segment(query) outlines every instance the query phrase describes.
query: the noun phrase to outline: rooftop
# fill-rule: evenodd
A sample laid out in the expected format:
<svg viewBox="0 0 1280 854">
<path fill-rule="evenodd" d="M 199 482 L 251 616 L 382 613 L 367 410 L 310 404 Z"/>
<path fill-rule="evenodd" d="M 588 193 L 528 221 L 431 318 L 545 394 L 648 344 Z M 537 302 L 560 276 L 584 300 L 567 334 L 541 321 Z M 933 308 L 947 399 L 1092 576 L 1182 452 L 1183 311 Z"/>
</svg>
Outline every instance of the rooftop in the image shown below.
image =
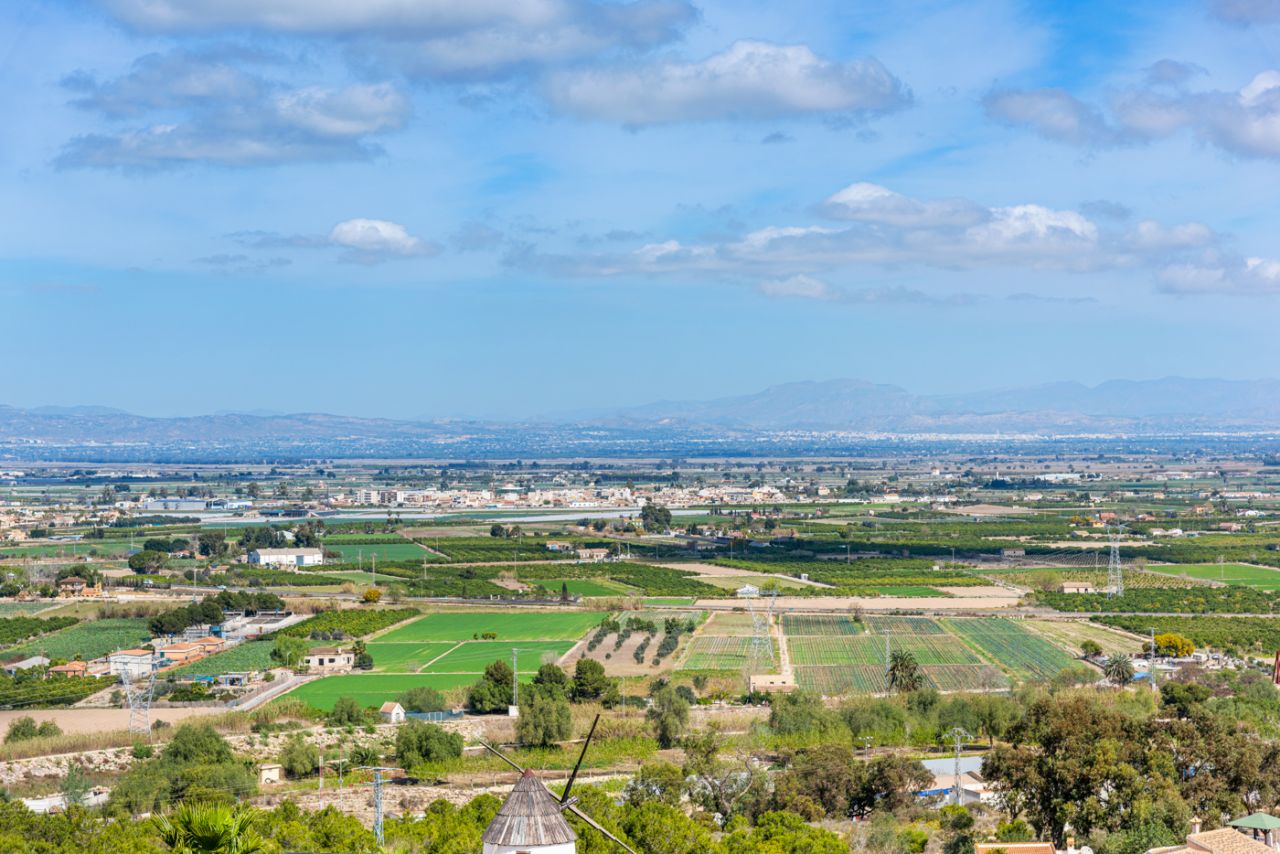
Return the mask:
<svg viewBox="0 0 1280 854">
<path fill-rule="evenodd" d="M 483 843 L 504 846 L 529 846 L 554 845 L 574 842 L 577 836 L 562 815 L 561 805 L 532 771 L 526 770 L 484 833 Z"/>
</svg>

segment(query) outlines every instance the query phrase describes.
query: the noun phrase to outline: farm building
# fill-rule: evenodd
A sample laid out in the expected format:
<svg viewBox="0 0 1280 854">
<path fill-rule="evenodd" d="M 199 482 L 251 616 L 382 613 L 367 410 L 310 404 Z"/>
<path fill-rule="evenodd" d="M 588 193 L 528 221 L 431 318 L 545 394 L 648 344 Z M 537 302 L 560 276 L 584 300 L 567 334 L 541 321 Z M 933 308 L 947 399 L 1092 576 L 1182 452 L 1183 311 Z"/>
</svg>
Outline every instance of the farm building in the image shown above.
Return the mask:
<svg viewBox="0 0 1280 854">
<path fill-rule="evenodd" d="M 789 693 L 797 689 L 797 685 L 793 676 L 789 674 L 754 674 L 749 677 L 749 688 L 752 693 Z"/>
<path fill-rule="evenodd" d="M 324 553 L 322 549 L 314 548 L 298 548 L 296 549 L 259 549 L 249 552 L 248 559 L 251 564 L 283 567 L 314 566 L 324 564 Z"/>
<path fill-rule="evenodd" d="M 14 676 L 17 672 L 37 667 L 46 667 L 51 663 L 49 659 L 43 656 L 34 656 L 14 662 L 3 665 L 3 671 L 10 676 Z"/>
<path fill-rule="evenodd" d="M 1059 592 L 1066 594 L 1090 594 L 1098 592 L 1093 584 L 1088 582 L 1067 581 L 1060 584 L 1059 588 Z"/>
<path fill-rule="evenodd" d="M 404 722 L 405 718 L 405 711 L 400 703 L 392 701 L 388 701 L 383 703 L 379 710 L 380 715 L 384 723 L 398 724 Z"/>
<path fill-rule="evenodd" d="M 311 650 L 309 654 L 304 657 L 303 662 L 310 670 L 324 672 L 345 672 L 353 669 L 355 657 L 353 652 L 341 648 L 327 647 L 318 647 Z"/>
<path fill-rule="evenodd" d="M 259 776 L 259 785 L 264 785 L 277 784 L 281 782 L 283 770 L 282 765 L 277 763 L 265 763 L 258 766 Z"/>
<path fill-rule="evenodd" d="M 66 664 L 50 667 L 48 671 L 48 675 L 58 675 L 72 677 L 81 677 L 87 675 L 88 671 L 88 666 L 86 662 L 80 661 L 73 661 Z"/>
<path fill-rule="evenodd" d="M 576 555 L 579 561 L 599 562 L 608 558 L 609 552 L 607 548 L 577 548 Z"/>
<path fill-rule="evenodd" d="M 109 671 L 112 676 L 119 676 L 127 673 L 129 677 L 136 678 L 150 674 L 153 666 L 154 654 L 151 650 L 139 649 L 128 649 L 108 655 Z"/>
</svg>

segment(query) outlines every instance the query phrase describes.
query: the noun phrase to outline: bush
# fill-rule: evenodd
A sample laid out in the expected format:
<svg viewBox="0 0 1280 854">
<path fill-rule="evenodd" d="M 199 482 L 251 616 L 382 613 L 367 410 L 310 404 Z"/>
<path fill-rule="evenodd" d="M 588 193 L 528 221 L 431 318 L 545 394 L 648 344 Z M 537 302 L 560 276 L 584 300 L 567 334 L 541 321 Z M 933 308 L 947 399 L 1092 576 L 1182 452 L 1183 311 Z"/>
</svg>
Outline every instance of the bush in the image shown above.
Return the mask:
<svg viewBox="0 0 1280 854">
<path fill-rule="evenodd" d="M 427 762 L 437 762 L 461 757 L 464 739 L 458 734 L 449 732 L 438 726 L 419 721 L 409 721 L 397 729 L 395 748 L 397 760 L 403 767 L 408 768 Z"/>
<path fill-rule="evenodd" d="M 37 724 L 33 717 L 25 716 L 13 720 L 10 724 L 4 740 L 5 743 L 14 743 L 39 738 L 60 735 L 62 731 L 54 721 L 45 721 Z"/>
<path fill-rule="evenodd" d="M 432 712 L 444 710 L 447 706 L 444 696 L 437 690 L 428 686 L 419 686 L 402 693 L 397 700 L 406 711 L 415 712 Z"/>
<path fill-rule="evenodd" d="M 308 742 L 299 734 L 294 734 L 287 740 L 279 758 L 280 763 L 287 774 L 295 778 L 307 776 L 316 771 L 319 765 L 320 754 L 316 746 Z"/>
<path fill-rule="evenodd" d="M 370 718 L 370 713 L 352 697 L 348 696 L 338 697 L 335 702 L 333 708 L 327 718 L 328 726 L 361 726 Z"/>
<path fill-rule="evenodd" d="M 558 695 L 542 689 L 534 689 L 526 693 L 515 728 L 518 739 L 524 744 L 542 747 L 549 747 L 570 737 L 572 728 L 572 716 L 568 700 L 562 695 Z"/>
</svg>

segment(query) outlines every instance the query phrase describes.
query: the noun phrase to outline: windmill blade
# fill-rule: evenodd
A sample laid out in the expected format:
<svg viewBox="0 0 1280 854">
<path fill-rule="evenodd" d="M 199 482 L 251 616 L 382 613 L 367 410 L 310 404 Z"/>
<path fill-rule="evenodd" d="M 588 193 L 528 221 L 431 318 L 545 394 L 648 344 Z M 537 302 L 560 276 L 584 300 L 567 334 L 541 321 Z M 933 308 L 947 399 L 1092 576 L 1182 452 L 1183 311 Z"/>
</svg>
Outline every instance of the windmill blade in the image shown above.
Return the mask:
<svg viewBox="0 0 1280 854">
<path fill-rule="evenodd" d="M 508 757 L 491 745 L 482 741 L 479 743 L 485 748 L 522 774 L 526 771 L 525 770 Z"/>
<path fill-rule="evenodd" d="M 635 850 L 623 842 L 585 813 L 574 804 L 568 804 L 564 808 L 583 821 L 595 830 L 613 842 L 621 848 L 630 854 L 638 854 Z"/>
<path fill-rule="evenodd" d="M 561 803 L 564 804 L 568 802 L 571 790 L 584 758 L 597 725 L 600 718 L 600 714 L 597 714 L 585 740 L 579 757 L 570 777 L 567 782 L 561 798 Z"/>
</svg>

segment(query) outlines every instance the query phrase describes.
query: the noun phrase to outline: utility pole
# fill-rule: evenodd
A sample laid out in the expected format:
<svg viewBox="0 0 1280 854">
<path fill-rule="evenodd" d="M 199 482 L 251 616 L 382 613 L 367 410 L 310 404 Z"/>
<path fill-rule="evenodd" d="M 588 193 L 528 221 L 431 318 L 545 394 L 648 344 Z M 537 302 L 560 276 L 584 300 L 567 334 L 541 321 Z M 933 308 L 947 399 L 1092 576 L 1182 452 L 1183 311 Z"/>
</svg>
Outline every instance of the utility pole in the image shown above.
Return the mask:
<svg viewBox="0 0 1280 854">
<path fill-rule="evenodd" d="M 961 801 L 960 765 L 962 744 L 964 739 L 972 738 L 971 734 L 959 726 L 952 728 L 948 733 L 954 740 L 955 759 L 954 768 L 953 791 L 956 805 L 960 805 Z"/>
<path fill-rule="evenodd" d="M 870 747 L 874 737 L 868 736 L 861 736 L 860 740 L 863 742 L 864 752 L 864 757 L 869 760 L 870 757 Z"/>
<path fill-rule="evenodd" d="M 375 816 L 374 831 L 379 847 L 384 846 L 383 802 L 382 795 L 383 771 L 399 770 L 394 768 L 378 766 L 360 766 L 365 770 L 370 770 L 374 772 L 374 804 Z"/>
<path fill-rule="evenodd" d="M 1154 627 L 1149 627 L 1150 637 L 1150 650 L 1148 658 L 1150 684 L 1153 693 L 1157 690 L 1156 681 L 1156 667 L 1155 663 L 1156 647 L 1154 638 L 1155 634 Z"/>
</svg>

